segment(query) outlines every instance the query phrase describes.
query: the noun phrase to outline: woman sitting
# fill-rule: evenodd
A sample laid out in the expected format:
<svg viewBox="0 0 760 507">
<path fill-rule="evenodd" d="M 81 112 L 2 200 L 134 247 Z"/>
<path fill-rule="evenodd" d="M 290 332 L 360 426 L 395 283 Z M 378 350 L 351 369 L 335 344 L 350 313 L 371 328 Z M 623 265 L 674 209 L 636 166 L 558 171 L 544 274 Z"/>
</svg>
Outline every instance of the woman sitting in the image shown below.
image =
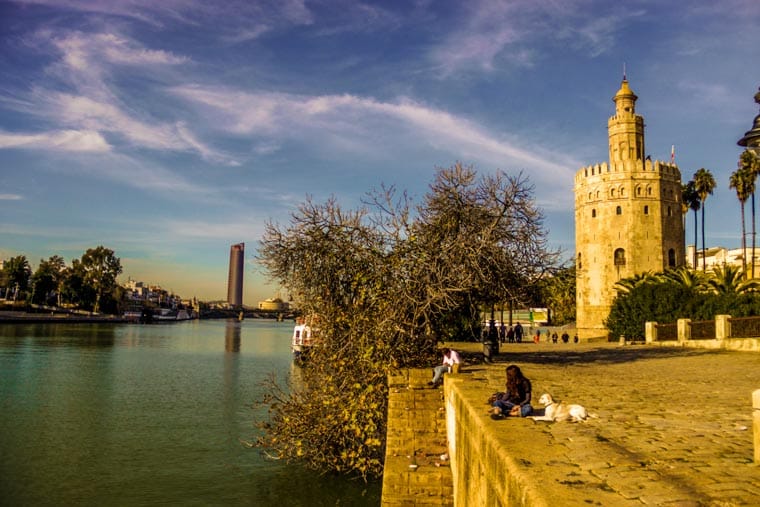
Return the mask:
<svg viewBox="0 0 760 507">
<path fill-rule="evenodd" d="M 511 365 L 506 368 L 506 393 L 500 393 L 496 397 L 492 404 L 491 415 L 492 419 L 498 419 L 508 416 L 516 416 L 525 417 L 531 414 L 533 410 L 531 403 L 532 388 L 530 380 L 525 377 L 518 366 Z"/>
</svg>

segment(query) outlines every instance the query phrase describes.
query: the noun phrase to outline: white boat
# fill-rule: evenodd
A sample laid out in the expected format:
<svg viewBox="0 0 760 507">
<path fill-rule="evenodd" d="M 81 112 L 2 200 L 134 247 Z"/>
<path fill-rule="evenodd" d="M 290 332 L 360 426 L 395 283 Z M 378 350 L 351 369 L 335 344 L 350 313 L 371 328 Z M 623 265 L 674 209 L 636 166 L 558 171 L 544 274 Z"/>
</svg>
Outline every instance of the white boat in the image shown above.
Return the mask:
<svg viewBox="0 0 760 507">
<path fill-rule="evenodd" d="M 318 328 L 313 327 L 305 322 L 303 319 L 299 319 L 294 328 L 291 345 L 292 352 L 295 360 L 304 360 L 309 351 L 315 344 L 318 333 Z"/>
</svg>

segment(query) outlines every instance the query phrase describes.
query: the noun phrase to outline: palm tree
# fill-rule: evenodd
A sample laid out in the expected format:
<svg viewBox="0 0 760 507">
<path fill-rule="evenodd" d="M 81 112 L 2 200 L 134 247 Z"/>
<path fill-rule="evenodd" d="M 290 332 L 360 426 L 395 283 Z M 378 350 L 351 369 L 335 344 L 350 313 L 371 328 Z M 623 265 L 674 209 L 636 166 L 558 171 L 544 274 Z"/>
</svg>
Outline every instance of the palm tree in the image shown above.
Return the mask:
<svg viewBox="0 0 760 507">
<path fill-rule="evenodd" d="M 730 177 L 729 183 L 729 187 L 736 190 L 737 197 L 740 203 L 742 232 L 742 268 L 745 274 L 747 270 L 746 255 L 746 234 L 745 211 L 745 204 L 750 195 L 754 193 L 754 178 L 749 171 L 741 167 L 733 172 Z M 753 260 L 754 258 L 754 250 L 753 252 Z"/>
<path fill-rule="evenodd" d="M 647 283 L 653 283 L 657 281 L 656 275 L 650 271 L 637 274 L 630 277 L 621 279 L 615 283 L 614 288 L 618 294 L 627 294 L 636 288 Z"/>
<path fill-rule="evenodd" d="M 660 279 L 664 281 L 668 281 L 694 292 L 701 292 L 707 285 L 705 274 L 699 271 L 695 268 L 689 268 L 686 266 L 680 266 L 680 267 L 666 270 L 665 272 L 661 274 Z"/>
<path fill-rule="evenodd" d="M 684 214 L 684 232 L 685 230 L 685 215 L 690 208 L 694 213 L 694 236 L 695 236 L 692 268 L 697 269 L 697 246 L 698 242 L 697 227 L 697 211 L 699 211 L 701 207 L 701 202 L 698 194 L 695 189 L 695 184 L 693 180 L 690 180 L 687 184 L 682 186 L 682 210 Z"/>
<path fill-rule="evenodd" d="M 713 191 L 716 186 L 716 183 L 714 178 L 710 171 L 704 168 L 700 168 L 694 175 L 693 179 L 696 192 L 699 196 L 702 207 L 702 224 L 702 245 L 703 271 L 706 271 L 706 259 L 705 236 L 705 203 L 708 195 L 712 195 Z"/>
<path fill-rule="evenodd" d="M 720 295 L 739 294 L 747 292 L 756 289 L 758 285 L 757 280 L 747 280 L 744 271 L 737 267 L 726 264 L 722 266 L 714 266 L 707 283 L 713 292 Z"/>
<path fill-rule="evenodd" d="M 740 155 L 739 164 L 739 169 L 749 172 L 749 179 L 752 187 L 751 194 L 752 235 L 751 277 L 751 279 L 755 277 L 754 269 L 755 265 L 755 246 L 756 242 L 755 221 L 755 182 L 759 174 L 760 176 L 760 159 L 750 150 L 746 150 Z"/>
</svg>

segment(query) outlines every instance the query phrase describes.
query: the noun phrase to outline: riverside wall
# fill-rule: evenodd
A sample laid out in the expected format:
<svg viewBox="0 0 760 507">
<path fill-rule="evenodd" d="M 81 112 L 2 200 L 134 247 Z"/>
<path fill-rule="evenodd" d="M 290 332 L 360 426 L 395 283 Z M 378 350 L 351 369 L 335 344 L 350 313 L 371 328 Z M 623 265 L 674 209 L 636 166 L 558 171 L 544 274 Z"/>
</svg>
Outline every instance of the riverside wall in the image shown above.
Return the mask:
<svg viewBox="0 0 760 507">
<path fill-rule="evenodd" d="M 487 506 L 614 505 L 620 507 L 654 505 L 713 506 L 755 505 L 760 493 L 760 356 L 731 350 L 697 349 L 689 347 L 653 347 L 640 344 L 554 344 L 542 342 L 504 345 L 492 364 L 466 364 L 459 375 L 446 375 L 443 388 L 431 389 L 425 385 L 431 374 L 429 369 L 413 370 L 392 378 L 388 417 L 388 440 L 382 502 L 383 507 L 422 505 Z M 534 400 L 545 391 L 569 403 L 580 403 L 597 416 L 584 423 L 547 423 L 524 418 L 490 419 L 486 400 L 491 393 L 504 388 L 504 367 L 517 363 L 533 383 Z M 709 400 L 719 399 L 722 410 L 708 410 Z M 437 459 L 447 448 L 449 463 Z M 469 344 L 446 344 L 465 351 Z"/>
</svg>

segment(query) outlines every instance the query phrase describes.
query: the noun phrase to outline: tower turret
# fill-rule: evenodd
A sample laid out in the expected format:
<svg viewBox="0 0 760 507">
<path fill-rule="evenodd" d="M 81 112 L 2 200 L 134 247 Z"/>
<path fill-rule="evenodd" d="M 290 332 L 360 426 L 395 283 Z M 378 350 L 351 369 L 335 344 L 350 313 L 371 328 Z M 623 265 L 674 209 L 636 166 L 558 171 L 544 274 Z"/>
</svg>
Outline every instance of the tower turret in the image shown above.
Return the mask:
<svg viewBox="0 0 760 507">
<path fill-rule="evenodd" d="M 644 126 L 643 117 L 635 113 L 635 103 L 638 98 L 630 88 L 627 79 L 624 78 L 618 91 L 612 99 L 615 103 L 615 115 L 609 118 L 608 122 L 609 142 L 609 159 L 612 166 L 628 160 L 640 161 L 644 160 Z"/>
</svg>

